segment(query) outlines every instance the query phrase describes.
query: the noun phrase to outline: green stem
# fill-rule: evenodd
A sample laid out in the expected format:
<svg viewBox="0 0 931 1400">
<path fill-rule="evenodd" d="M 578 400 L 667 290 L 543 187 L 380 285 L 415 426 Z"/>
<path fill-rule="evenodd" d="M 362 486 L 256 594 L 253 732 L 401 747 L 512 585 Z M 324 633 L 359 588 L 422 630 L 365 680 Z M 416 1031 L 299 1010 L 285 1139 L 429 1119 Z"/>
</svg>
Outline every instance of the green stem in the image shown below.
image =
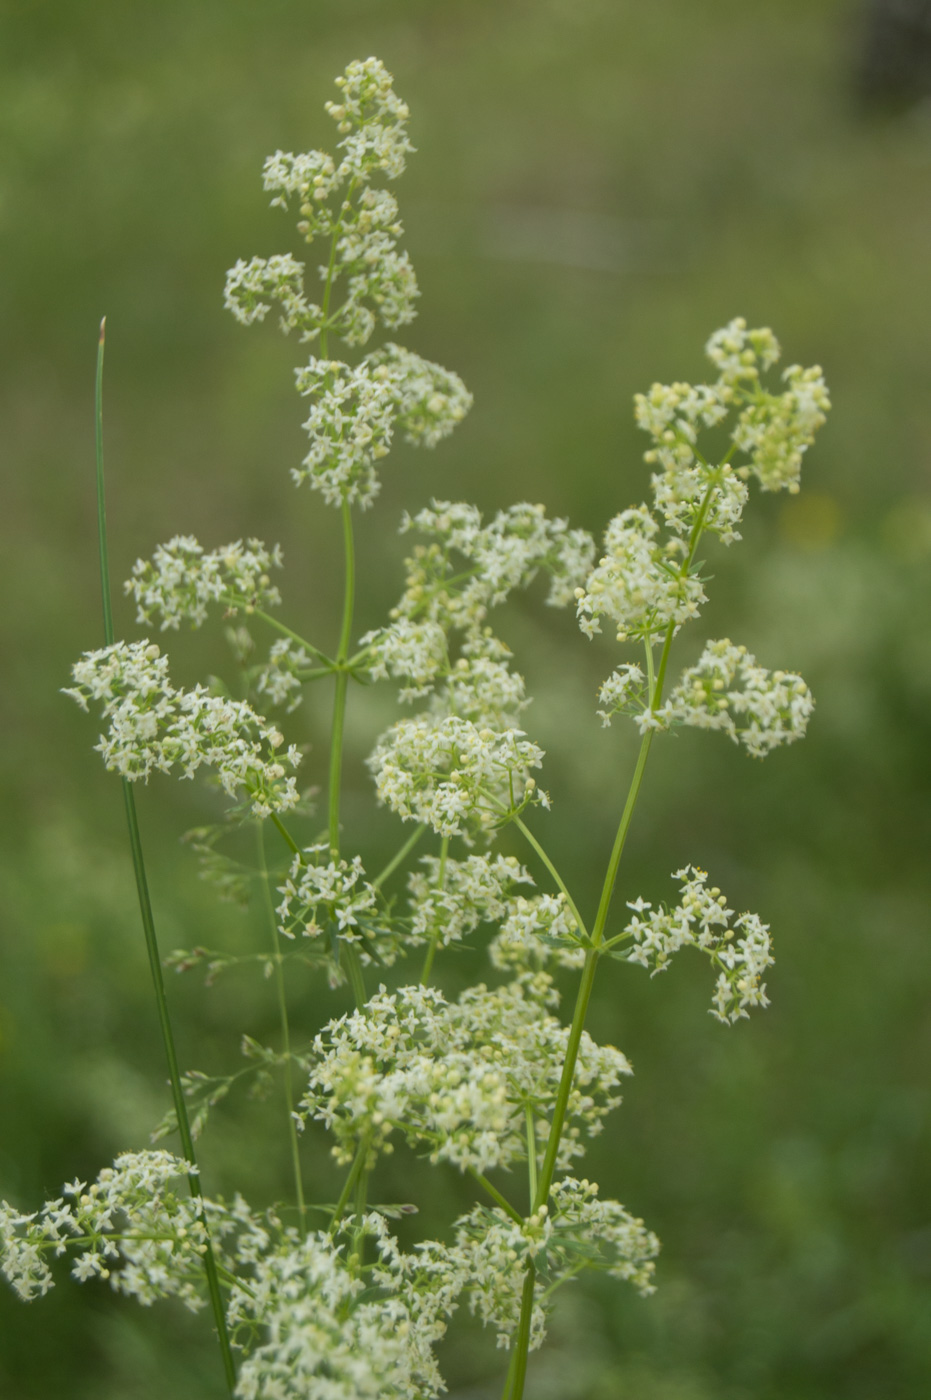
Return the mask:
<svg viewBox="0 0 931 1400">
<path fill-rule="evenodd" d="M 439 940 L 440 933 L 439 929 L 435 928 L 430 931 L 428 946 L 422 970 L 420 981 L 422 986 L 428 985 Z M 449 837 L 442 837 L 437 887 L 440 894 L 444 890 L 449 843 Z"/>
<path fill-rule="evenodd" d="M 424 823 L 420 823 L 412 834 L 396 854 L 371 883 L 376 888 L 380 888 L 402 863 L 410 852 L 420 840 L 429 827 Z"/>
<path fill-rule="evenodd" d="M 355 1187 L 357 1180 L 363 1169 L 370 1145 L 370 1136 L 367 1132 L 361 1138 L 349 1172 L 338 1201 L 334 1209 L 329 1228 L 330 1235 L 336 1233 L 346 1207 Z"/>
<path fill-rule="evenodd" d="M 329 783 L 329 841 L 334 857 L 339 856 L 339 823 L 342 756 L 348 673 L 343 669 L 337 669 L 336 675 L 331 737 Z M 354 608 L 355 574 L 354 545 L 350 504 L 344 500 L 342 507 L 343 532 L 345 556 L 345 589 L 342 625 L 336 661 L 337 668 L 344 667 L 349 651 Z"/>
<path fill-rule="evenodd" d="M 317 657 L 324 665 L 324 674 L 334 670 L 335 663 L 322 651 L 281 622 L 272 615 L 256 607 L 250 607 L 248 615 L 259 618 L 273 629 L 294 642 Z M 244 607 L 242 600 L 230 594 L 225 594 L 220 597 L 221 601 L 238 610 Z"/>
<path fill-rule="evenodd" d="M 300 848 L 280 819 L 277 814 L 273 811 L 270 816 L 273 823 L 293 855 L 301 855 Z"/>
<path fill-rule="evenodd" d="M 216 1261 L 207 1225 L 206 1213 L 165 991 L 161 961 L 146 873 L 133 790 L 130 781 L 123 778 L 122 788 L 140 911 L 162 1038 L 169 1071 L 171 1089 L 183 1154 L 191 1169 L 188 1175 L 189 1188 L 194 1199 L 200 1202 L 200 1215 L 206 1234 L 205 1274 L 228 1387 L 232 1394 L 237 1379 L 225 1317 Z M 96 469 L 100 571 L 105 641 L 107 646 L 114 645 L 114 638 L 108 556 L 104 482 L 102 389 L 105 342 L 105 317 L 100 326 L 96 380 Z"/>
<path fill-rule="evenodd" d="M 359 954 L 355 946 L 344 940 L 340 940 L 341 950 L 357 1009 L 361 1011 L 366 1003 L 367 997 Z"/>
<path fill-rule="evenodd" d="M 518 1358 L 518 1353 L 516 1345 L 512 1350 L 503 1393 L 502 1400 L 510 1400 L 513 1393 L 513 1389 L 514 1374 Z"/>
<path fill-rule="evenodd" d="M 470 1166 L 466 1168 L 469 1174 L 509 1217 L 517 1224 L 523 1225 L 523 1218 L 517 1210 L 497 1188 L 480 1172 L 475 1168 Z"/>
<path fill-rule="evenodd" d="M 547 1203 L 566 1117 L 570 1093 L 598 962 L 603 948 L 604 934 L 619 867 L 640 789 L 655 729 L 648 728 L 644 734 L 603 884 L 597 912 L 577 994 L 563 1068 L 554 1108 L 544 1161 L 533 1203 L 534 1212 Z M 508 1400 L 522 1400 L 533 1303 L 534 1265 L 528 1266 L 522 1298 L 517 1359 L 511 1389 L 504 1392 Z M 651 682 L 650 711 L 655 714 L 661 702 L 675 625 L 671 621 L 667 628 L 656 678 L 652 684 L 652 655 L 647 641 L 649 674 Z M 688 552 L 680 570 L 682 578 L 690 571 L 704 526 L 714 487 L 708 484 L 690 537 Z"/>
<path fill-rule="evenodd" d="M 535 1130 L 535 1118 L 532 1105 L 528 1103 L 525 1107 L 525 1119 L 529 1188 L 529 1198 L 532 1203 L 536 1201 L 538 1189 L 537 1154 L 537 1148 Z"/>
<path fill-rule="evenodd" d="M 536 1277 L 535 1267 L 532 1260 L 528 1265 L 524 1281 L 521 1303 L 521 1310 L 512 1376 L 510 1372 L 503 1400 L 522 1400 L 526 1376 Z"/>
<path fill-rule="evenodd" d="M 542 846 L 520 817 L 513 817 L 514 823 L 537 854 L 549 872 L 565 898 L 582 937 L 588 940 L 588 935 L 586 927 L 566 885 L 555 866 Z"/>
<path fill-rule="evenodd" d="M 297 1127 L 294 1114 L 293 1072 L 289 1020 L 282 962 L 282 953 L 275 909 L 271 895 L 270 882 L 265 849 L 263 825 L 258 821 L 255 826 L 262 882 L 269 921 L 272 933 L 273 957 L 284 1061 L 284 1088 L 290 1144 L 290 1149 L 301 1235 L 307 1237 L 306 1206 L 304 1196 L 300 1160 Z"/>
</svg>

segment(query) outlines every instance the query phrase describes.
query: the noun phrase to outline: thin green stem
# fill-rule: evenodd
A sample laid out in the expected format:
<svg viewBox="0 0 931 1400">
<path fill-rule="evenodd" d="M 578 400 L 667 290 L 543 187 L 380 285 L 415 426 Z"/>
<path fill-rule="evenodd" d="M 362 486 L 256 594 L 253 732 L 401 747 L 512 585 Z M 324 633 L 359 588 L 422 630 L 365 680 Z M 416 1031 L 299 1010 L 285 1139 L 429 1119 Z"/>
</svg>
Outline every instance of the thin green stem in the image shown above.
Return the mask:
<svg viewBox="0 0 931 1400">
<path fill-rule="evenodd" d="M 355 1002 L 357 1010 L 362 1010 L 366 1003 L 367 997 L 359 953 L 355 946 L 343 939 L 340 943 L 341 951 Z"/>
<path fill-rule="evenodd" d="M 342 754 L 348 674 L 344 669 L 337 669 L 331 735 L 329 786 L 329 841 L 334 857 L 339 855 L 339 825 Z M 344 500 L 342 508 L 343 531 L 345 558 L 345 588 L 342 624 L 336 661 L 338 668 L 342 668 L 348 656 L 354 609 L 355 575 L 354 545 L 350 504 Z"/>
<path fill-rule="evenodd" d="M 301 855 L 300 847 L 288 831 L 277 814 L 273 811 L 270 816 L 273 823 L 288 847 L 294 855 Z"/>
<path fill-rule="evenodd" d="M 430 932 L 427 950 L 422 970 L 420 982 L 423 987 L 428 985 L 439 940 L 440 932 L 438 928 L 433 928 Z M 449 845 L 449 837 L 444 836 L 442 840 L 437 885 L 438 892 L 442 893 L 444 889 Z"/>
<path fill-rule="evenodd" d="M 516 1344 L 513 1376 L 509 1375 L 509 1384 L 505 1391 L 505 1396 L 510 1400 L 522 1400 L 526 1376 L 536 1277 L 535 1267 L 532 1260 L 527 1267 L 522 1294 L 520 1319 Z"/>
<path fill-rule="evenodd" d="M 281 622 L 274 616 L 256 607 L 250 607 L 248 615 L 256 617 L 262 620 L 274 630 L 293 641 L 301 647 L 316 656 L 324 665 L 324 674 L 335 669 L 335 663 L 321 650 Z M 231 594 L 224 594 L 220 596 L 220 601 L 225 602 L 230 606 L 240 610 L 243 606 L 242 600 Z"/>
<path fill-rule="evenodd" d="M 270 881 L 265 849 L 264 828 L 260 821 L 255 826 L 263 892 L 272 936 L 273 958 L 284 1061 L 284 1089 L 296 1202 L 298 1210 L 301 1235 L 307 1237 L 307 1221 L 300 1160 L 297 1126 L 294 1114 L 293 1070 L 289 1020 L 282 962 L 282 954 L 276 914 L 271 894 Z"/>
<path fill-rule="evenodd" d="M 333 1212 L 329 1228 L 330 1235 L 336 1233 L 359 1176 L 362 1172 L 368 1153 L 370 1145 L 370 1134 L 364 1134 L 360 1140 L 357 1150 L 339 1198 Z"/>
<path fill-rule="evenodd" d="M 524 1220 L 519 1212 L 495 1186 L 480 1172 L 475 1168 L 470 1166 L 466 1168 L 469 1174 L 508 1216 L 516 1223 L 522 1225 Z"/>
<path fill-rule="evenodd" d="M 509 1400 L 513 1393 L 512 1387 L 513 1387 L 514 1374 L 518 1358 L 518 1354 L 517 1347 L 512 1347 L 509 1365 L 506 1377 L 502 1400 Z"/>
<path fill-rule="evenodd" d="M 428 829 L 426 823 L 420 823 L 412 834 L 396 854 L 371 882 L 375 888 L 380 888 L 403 862 Z"/>
<path fill-rule="evenodd" d="M 514 823 L 537 854 L 554 880 L 557 886 L 564 895 L 570 910 L 577 924 L 579 931 L 583 938 L 588 939 L 586 926 L 566 885 L 555 866 L 540 843 L 520 817 L 514 816 Z"/>
<path fill-rule="evenodd" d="M 620 863 L 643 778 L 655 730 L 649 726 L 644 734 L 605 876 L 595 920 L 579 986 L 544 1159 L 533 1204 L 534 1211 L 547 1202 L 554 1173 L 584 1027 L 598 963 L 604 946 L 604 933 Z M 517 1346 L 518 1354 L 510 1389 L 505 1390 L 506 1400 L 522 1400 L 533 1303 L 534 1266 L 530 1263 L 525 1281 Z M 666 631 L 659 666 L 653 681 L 651 644 L 646 640 L 651 714 L 655 714 L 661 704 L 675 624 L 670 622 Z M 708 484 L 690 536 L 688 550 L 679 574 L 684 578 L 692 566 L 708 512 L 714 487 Z"/>
<path fill-rule="evenodd" d="M 532 1105 L 528 1102 L 525 1106 L 525 1121 L 529 1187 L 529 1198 L 532 1203 L 536 1201 L 538 1191 L 537 1148 L 535 1129 L 535 1117 Z"/>
<path fill-rule="evenodd" d="M 228 1387 L 231 1394 L 237 1380 L 226 1322 L 215 1256 L 208 1229 L 199 1175 L 165 991 L 161 961 L 147 879 L 133 790 L 130 782 L 123 778 L 122 788 L 141 918 L 161 1033 L 169 1071 L 171 1090 L 183 1154 L 191 1169 L 188 1175 L 189 1188 L 194 1199 L 200 1202 L 200 1214 L 206 1234 L 205 1274 Z M 102 392 L 105 339 L 105 318 L 101 323 L 98 347 L 96 383 L 96 467 L 100 571 L 105 641 L 109 647 L 114 641 L 107 540 L 103 454 L 103 427 Z"/>
</svg>

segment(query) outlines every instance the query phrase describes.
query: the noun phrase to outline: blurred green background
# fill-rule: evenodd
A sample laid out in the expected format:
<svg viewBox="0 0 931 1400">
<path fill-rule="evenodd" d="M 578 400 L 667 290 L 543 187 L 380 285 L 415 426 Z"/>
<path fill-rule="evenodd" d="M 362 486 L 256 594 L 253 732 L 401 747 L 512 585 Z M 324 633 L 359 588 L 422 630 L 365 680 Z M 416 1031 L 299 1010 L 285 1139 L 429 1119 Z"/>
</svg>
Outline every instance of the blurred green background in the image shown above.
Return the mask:
<svg viewBox="0 0 931 1400">
<path fill-rule="evenodd" d="M 146 1137 L 168 1103 L 117 791 L 92 749 L 94 726 L 58 693 L 79 651 L 101 644 L 94 536 L 92 398 L 97 320 L 108 314 L 107 443 L 113 577 L 174 532 L 194 532 L 207 547 L 250 533 L 285 546 L 285 616 L 325 644 L 335 635 L 341 571 L 335 515 L 287 477 L 303 447 L 291 370 L 299 350 L 268 326 L 245 333 L 221 308 L 224 270 L 239 256 L 299 249 L 289 217 L 267 208 L 259 177 L 266 153 L 331 143 L 330 82 L 352 56 L 381 55 L 412 110 L 416 155 L 398 191 L 423 300 L 405 343 L 462 373 L 477 401 L 464 427 L 432 454 L 394 451 L 378 506 L 361 521 L 360 633 L 401 588 L 398 516 L 436 494 L 495 507 L 528 498 L 595 530 L 647 489 L 630 397 L 655 379 L 702 377 L 707 333 L 737 314 L 776 328 L 789 362 L 822 363 L 835 401 L 796 500 L 753 497 L 742 546 L 713 555 L 713 601 L 679 657 L 691 661 L 704 634 L 744 640 L 765 664 L 802 670 L 819 700 L 808 741 L 756 765 L 716 736 L 689 734 L 656 746 L 622 879 L 623 897 L 670 895 L 668 873 L 689 860 L 707 867 L 737 906 L 758 909 L 777 939 L 771 1010 L 728 1032 L 708 1017 L 709 970 L 686 958 L 661 980 L 611 964 L 601 979 L 590 1027 L 628 1052 L 638 1073 L 585 1169 L 657 1230 L 665 1242 L 654 1299 L 595 1281 L 568 1289 L 528 1393 L 539 1400 L 916 1400 L 931 1389 L 928 870 L 931 666 L 931 110 L 916 104 L 894 115 L 863 110 L 853 80 L 863 42 L 857 6 L 836 0 L 286 0 L 7 2 L 0 16 L 0 334 L 3 338 L 2 879 L 0 965 L 0 1192 L 27 1209 Z M 61 1287 L 30 1307 L 0 1293 L 0 1393 L 9 1400 L 191 1400 L 223 1393 L 208 1324 L 167 1305 L 146 1312 L 61 1273 Z M 535 824 L 590 907 L 631 768 L 633 736 L 599 728 L 593 694 L 614 661 L 531 595 L 500 623 L 537 698 L 527 726 L 545 748 L 554 813 Z M 161 780 L 138 794 L 163 945 L 250 947 L 265 937 L 255 915 L 215 903 L 178 836 L 220 810 L 202 789 Z M 270 988 L 233 975 L 213 989 L 171 979 L 183 1063 L 210 1070 L 235 1066 L 240 1030 L 275 1037 Z M 208 1186 L 271 1201 L 288 1189 L 278 1109 L 235 1100 L 218 1113 L 201 1146 Z M 372 865 L 397 842 L 397 824 L 373 812 L 361 758 L 388 713 L 388 691 L 354 691 L 345 819 Z M 466 1318 L 442 1349 L 453 1397 L 497 1397 L 501 1357 Z M 173 673 L 188 680 L 230 666 L 219 627 L 171 640 Z M 456 1175 L 432 1172 L 417 1230 L 436 1230 L 471 1197 Z M 315 776 L 325 758 L 324 697 L 293 718 Z M 320 1139 L 306 1143 L 311 1191 L 332 1200 L 334 1179 Z M 301 993 L 295 1019 L 309 1032 L 344 1002 Z M 399 1155 L 379 1185 L 386 1199 L 411 1195 L 411 1161 Z M 480 973 L 477 953 L 439 969 L 446 987 Z M 121 599 L 117 630 L 139 635 Z"/>
</svg>

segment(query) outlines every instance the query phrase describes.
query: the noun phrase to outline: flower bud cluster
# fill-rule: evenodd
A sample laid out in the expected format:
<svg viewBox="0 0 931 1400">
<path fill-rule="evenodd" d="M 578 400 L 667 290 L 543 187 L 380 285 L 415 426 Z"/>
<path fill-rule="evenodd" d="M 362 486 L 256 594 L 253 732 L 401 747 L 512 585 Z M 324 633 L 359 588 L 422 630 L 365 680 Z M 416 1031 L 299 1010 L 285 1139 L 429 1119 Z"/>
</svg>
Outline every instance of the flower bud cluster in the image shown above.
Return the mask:
<svg viewBox="0 0 931 1400">
<path fill-rule="evenodd" d="M 689 865 L 673 875 L 682 882 L 680 904 L 672 909 L 657 909 L 640 898 L 627 904 L 635 915 L 623 932 L 635 945 L 624 957 L 651 970 L 653 975 L 666 969 L 672 955 L 684 946 L 693 946 L 708 954 L 719 971 L 710 1013 L 726 1025 L 748 1016 L 748 1007 L 769 1006 L 762 977 L 773 962 L 769 931 L 756 914 L 745 913 L 736 918 L 718 887 L 707 888 L 707 873 Z"/>
<path fill-rule="evenodd" d="M 644 711 L 640 718 L 641 728 L 679 724 L 724 732 L 736 743 L 742 743 L 753 757 L 764 757 L 779 745 L 790 743 L 804 736 L 814 705 L 810 689 L 798 674 L 770 670 L 759 666 L 745 647 L 724 639 L 708 643 L 697 663 L 684 671 L 666 702 L 653 713 Z"/>
<path fill-rule="evenodd" d="M 509 906 L 508 893 L 515 884 L 533 884 L 532 878 L 513 856 L 471 855 L 462 860 L 447 858 L 445 865 L 438 857 L 426 856 L 419 862 L 423 869 L 413 871 L 408 878 L 410 921 L 409 941 L 419 943 L 435 937 L 441 947 L 468 937 L 481 923 L 497 923 L 506 917 Z"/>
<path fill-rule="evenodd" d="M 300 763 L 300 751 L 293 745 L 279 758 L 275 756 L 283 741 L 281 734 L 245 702 L 212 695 L 201 685 L 189 691 L 173 688 L 168 677 L 168 660 L 155 644 L 144 640 L 133 643 L 120 642 L 101 650 L 87 653 L 73 666 L 74 687 L 65 690 L 87 711 L 89 699 L 99 703 L 110 727 L 96 746 L 107 766 L 129 780 L 146 779 L 153 770 L 167 772 L 177 767 L 187 779 L 203 766 L 213 767 L 224 790 L 232 797 L 247 793 L 253 814 L 262 817 L 294 807 L 299 799 L 295 779 L 286 772 Z"/>
<path fill-rule="evenodd" d="M 439 718 L 422 715 L 397 722 L 384 734 L 367 762 L 375 781 L 378 799 L 404 819 L 426 822 L 441 836 L 490 834 L 506 814 L 534 801 L 548 806 L 548 798 L 530 775 L 530 770 L 542 766 L 543 751 L 516 729 L 497 731 L 454 716 Z"/>
<path fill-rule="evenodd" d="M 131 578 L 124 583 L 124 591 L 133 597 L 137 605 L 137 621 L 145 625 L 159 619 L 162 630 L 178 628 L 183 619 L 198 627 L 206 620 L 208 604 L 222 601 L 231 614 L 242 608 L 246 613 L 280 604 L 280 594 L 269 578 L 269 571 L 284 564 L 279 545 L 270 550 L 259 540 L 238 541 L 206 553 L 193 536 L 176 536 L 166 544 L 158 546 L 151 561 L 137 559 Z"/>
<path fill-rule="evenodd" d="M 372 1153 L 389 1148 L 391 1132 L 399 1128 L 415 1146 L 428 1146 L 431 1158 L 482 1171 L 526 1159 L 525 1107 L 533 1106 L 540 1140 L 545 1139 L 561 1076 L 569 1032 L 542 1005 L 553 998 L 550 978 L 539 972 L 492 991 L 481 985 L 466 990 L 457 1003 L 447 1003 L 438 990 L 422 986 L 404 987 L 389 995 L 383 987 L 361 1010 L 330 1023 L 315 1040 L 308 1092 L 300 1107 L 324 1123 L 336 1138 L 334 1153 L 343 1163 L 352 1160 L 359 1142 L 368 1141 Z M 620 1101 L 612 1092 L 631 1066 L 614 1047 L 600 1047 L 584 1032 L 558 1160 L 562 1170 L 583 1150 L 579 1137 L 599 1132 L 606 1113 Z"/>
</svg>

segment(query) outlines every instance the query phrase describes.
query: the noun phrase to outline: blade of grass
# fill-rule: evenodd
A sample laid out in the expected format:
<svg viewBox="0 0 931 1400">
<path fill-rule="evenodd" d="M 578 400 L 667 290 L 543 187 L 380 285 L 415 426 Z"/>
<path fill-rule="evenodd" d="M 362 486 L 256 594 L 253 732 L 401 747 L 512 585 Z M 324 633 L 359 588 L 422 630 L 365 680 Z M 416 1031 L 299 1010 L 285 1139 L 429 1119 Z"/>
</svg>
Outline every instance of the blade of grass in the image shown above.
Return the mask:
<svg viewBox="0 0 931 1400">
<path fill-rule="evenodd" d="M 201 1217 L 206 1230 L 207 1224 L 197 1164 L 169 1013 L 132 785 L 124 777 L 122 788 L 140 911 L 162 1038 L 168 1065 L 172 1096 L 184 1158 L 191 1168 L 188 1179 L 192 1197 L 201 1202 Z M 108 647 L 114 644 L 107 538 L 103 461 L 103 423 L 102 400 L 106 317 L 101 322 L 98 346 L 96 380 L 96 470 L 100 572 L 105 642 Z M 208 1289 L 229 1392 L 234 1393 L 236 1375 L 223 1306 L 216 1260 L 208 1232 L 204 1264 Z"/>
</svg>

